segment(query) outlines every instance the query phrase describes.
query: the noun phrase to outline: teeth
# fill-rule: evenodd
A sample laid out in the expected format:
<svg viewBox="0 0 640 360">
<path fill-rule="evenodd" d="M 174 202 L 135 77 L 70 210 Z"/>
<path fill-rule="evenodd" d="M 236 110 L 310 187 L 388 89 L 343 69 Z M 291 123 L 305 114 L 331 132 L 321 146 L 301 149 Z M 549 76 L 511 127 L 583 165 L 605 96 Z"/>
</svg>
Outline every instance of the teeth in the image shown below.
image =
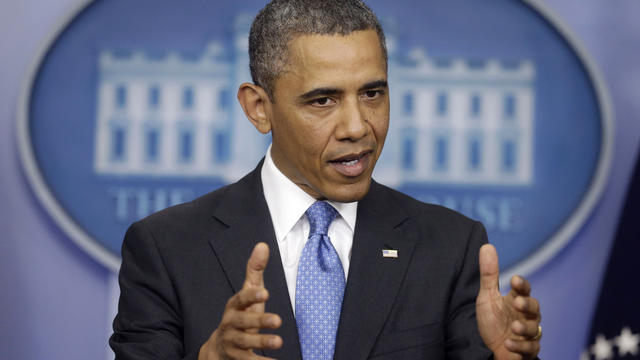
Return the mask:
<svg viewBox="0 0 640 360">
<path fill-rule="evenodd" d="M 342 164 L 347 166 L 351 166 L 356 164 L 358 161 L 358 159 L 353 159 L 355 160 L 347 161 L 343 161 Z"/>
</svg>

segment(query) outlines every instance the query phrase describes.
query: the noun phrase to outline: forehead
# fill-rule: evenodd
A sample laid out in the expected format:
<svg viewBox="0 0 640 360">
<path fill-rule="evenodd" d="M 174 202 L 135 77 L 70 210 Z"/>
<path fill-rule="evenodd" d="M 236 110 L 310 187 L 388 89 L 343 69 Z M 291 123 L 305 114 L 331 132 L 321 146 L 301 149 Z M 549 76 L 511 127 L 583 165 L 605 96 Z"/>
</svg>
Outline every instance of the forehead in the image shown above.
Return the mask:
<svg viewBox="0 0 640 360">
<path fill-rule="evenodd" d="M 330 83 L 342 82 L 344 86 L 350 82 L 357 83 L 368 82 L 374 80 L 386 79 L 386 64 L 377 33 L 373 30 L 354 31 L 347 35 L 298 35 L 289 42 L 287 67 L 279 79 L 295 78 L 298 84 L 303 84 L 307 87 L 338 85 Z"/>
</svg>

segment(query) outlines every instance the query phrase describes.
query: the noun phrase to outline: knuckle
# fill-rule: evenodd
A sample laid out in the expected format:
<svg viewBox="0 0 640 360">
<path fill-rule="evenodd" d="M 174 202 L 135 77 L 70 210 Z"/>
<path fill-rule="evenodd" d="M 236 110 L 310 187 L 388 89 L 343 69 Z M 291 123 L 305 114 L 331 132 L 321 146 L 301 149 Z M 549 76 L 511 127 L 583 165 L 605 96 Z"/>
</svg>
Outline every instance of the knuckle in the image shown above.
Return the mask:
<svg viewBox="0 0 640 360">
<path fill-rule="evenodd" d="M 245 350 L 249 348 L 249 345 L 246 338 L 246 335 L 242 333 L 240 333 L 235 336 L 234 339 L 234 344 L 237 348 Z"/>
<path fill-rule="evenodd" d="M 237 303 L 237 307 L 244 307 L 248 302 L 249 296 L 250 298 L 251 289 L 243 288 L 245 289 L 240 290 L 236 295 L 238 296 Z"/>
<path fill-rule="evenodd" d="M 238 322 L 238 326 L 243 329 L 245 329 L 253 327 L 252 324 L 253 326 L 251 319 L 249 318 L 249 314 L 245 313 L 243 313 L 242 316 L 239 317 Z"/>
<path fill-rule="evenodd" d="M 240 308 L 245 308 L 259 301 L 258 297 L 259 297 L 261 289 L 255 288 L 244 288 L 238 293 L 239 299 L 237 307 Z"/>
<path fill-rule="evenodd" d="M 531 354 L 535 352 L 535 348 L 538 343 L 537 341 L 528 341 L 526 344 L 525 352 L 529 354 Z"/>
<path fill-rule="evenodd" d="M 239 348 L 247 350 L 248 349 L 254 348 L 255 346 L 254 342 L 252 341 L 252 337 L 253 335 L 245 333 L 246 332 L 238 332 L 236 340 L 236 343 Z"/>
<path fill-rule="evenodd" d="M 225 344 L 228 349 L 246 349 L 243 342 L 244 340 L 241 332 L 235 331 L 228 331 L 225 337 Z"/>
<path fill-rule="evenodd" d="M 256 323 L 256 320 L 254 314 L 247 312 L 241 312 L 239 316 L 238 317 L 236 325 L 238 328 L 245 329 L 255 328 L 258 327 Z"/>
<path fill-rule="evenodd" d="M 232 335 L 231 331 L 225 331 L 221 333 L 220 338 L 220 342 L 222 346 L 226 348 L 232 345 Z"/>
<path fill-rule="evenodd" d="M 219 330 L 221 335 L 223 335 L 229 328 L 229 323 L 227 320 L 226 322 L 224 316 L 223 319 L 220 324 L 219 323 L 218 330 Z"/>
<path fill-rule="evenodd" d="M 226 309 L 233 309 L 237 307 L 237 305 L 240 301 L 239 296 L 240 298 L 240 293 L 237 293 L 230 297 L 226 304 Z"/>
<path fill-rule="evenodd" d="M 231 310 L 223 312 L 223 315 L 219 328 L 221 331 L 225 331 L 230 328 L 232 323 L 235 316 L 235 311 Z"/>
</svg>

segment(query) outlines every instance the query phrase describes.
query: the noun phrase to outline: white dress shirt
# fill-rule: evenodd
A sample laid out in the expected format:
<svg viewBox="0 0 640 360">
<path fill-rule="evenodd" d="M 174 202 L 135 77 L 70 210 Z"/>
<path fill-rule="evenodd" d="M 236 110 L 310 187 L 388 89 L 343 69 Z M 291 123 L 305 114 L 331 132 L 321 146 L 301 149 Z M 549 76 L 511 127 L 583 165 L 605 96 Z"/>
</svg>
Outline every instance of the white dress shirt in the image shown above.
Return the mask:
<svg viewBox="0 0 640 360">
<path fill-rule="evenodd" d="M 287 178 L 275 165 L 271 158 L 271 145 L 267 151 L 261 173 L 264 195 L 270 212 L 281 257 L 290 298 L 295 315 L 295 294 L 298 264 L 310 230 L 310 224 L 304 213 L 316 200 Z M 356 220 L 357 202 L 343 203 L 327 201 L 340 213 L 329 227 L 328 235 L 342 263 L 346 279 L 348 272 Z"/>
</svg>

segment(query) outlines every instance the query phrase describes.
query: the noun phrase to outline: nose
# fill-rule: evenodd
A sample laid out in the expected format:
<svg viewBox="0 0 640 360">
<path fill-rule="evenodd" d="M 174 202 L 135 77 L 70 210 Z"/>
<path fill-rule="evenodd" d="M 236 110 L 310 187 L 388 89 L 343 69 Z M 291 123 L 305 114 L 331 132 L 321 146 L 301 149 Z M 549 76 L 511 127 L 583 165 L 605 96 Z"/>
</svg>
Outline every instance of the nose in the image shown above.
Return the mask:
<svg viewBox="0 0 640 360">
<path fill-rule="evenodd" d="M 366 136 L 369 131 L 370 127 L 368 123 L 366 111 L 363 106 L 356 98 L 352 100 L 346 100 L 343 105 L 343 108 L 340 115 L 340 119 L 336 129 L 335 135 L 338 140 L 343 140 L 356 141 Z"/>
</svg>

